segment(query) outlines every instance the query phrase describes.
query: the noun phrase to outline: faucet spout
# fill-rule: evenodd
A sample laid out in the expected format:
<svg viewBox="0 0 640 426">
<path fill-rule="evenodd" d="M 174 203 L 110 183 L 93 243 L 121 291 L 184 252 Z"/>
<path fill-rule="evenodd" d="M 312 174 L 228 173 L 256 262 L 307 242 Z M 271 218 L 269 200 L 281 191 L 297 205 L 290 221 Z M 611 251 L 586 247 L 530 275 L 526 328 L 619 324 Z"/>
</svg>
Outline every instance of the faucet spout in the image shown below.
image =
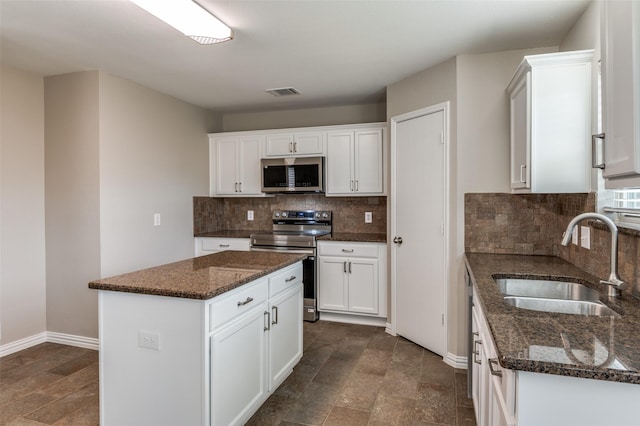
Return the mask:
<svg viewBox="0 0 640 426">
<path fill-rule="evenodd" d="M 618 229 L 614 222 L 606 216 L 596 213 L 583 213 L 573 218 L 568 225 L 564 234 L 561 244 L 565 247 L 569 245 L 574 227 L 583 220 L 590 219 L 599 220 L 608 226 L 611 234 L 611 249 L 610 262 L 611 260 L 610 274 L 607 280 L 601 280 L 600 283 L 608 286 L 608 297 L 620 297 L 620 291 L 625 289 L 629 286 L 618 277 Z"/>
</svg>

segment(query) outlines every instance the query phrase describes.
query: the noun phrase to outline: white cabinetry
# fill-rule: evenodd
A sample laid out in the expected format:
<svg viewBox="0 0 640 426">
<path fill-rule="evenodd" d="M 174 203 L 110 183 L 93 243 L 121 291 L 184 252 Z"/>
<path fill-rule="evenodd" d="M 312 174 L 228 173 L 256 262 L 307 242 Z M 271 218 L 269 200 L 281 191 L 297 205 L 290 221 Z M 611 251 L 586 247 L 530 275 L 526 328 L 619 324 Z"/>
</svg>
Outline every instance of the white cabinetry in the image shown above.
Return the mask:
<svg viewBox="0 0 640 426">
<path fill-rule="evenodd" d="M 275 156 L 273 157 L 292 156 L 324 155 L 324 137 L 325 133 L 320 131 L 314 131 L 312 132 L 293 132 L 270 134 L 266 135 L 266 141 L 265 156 Z"/>
<path fill-rule="evenodd" d="M 210 237 L 199 237 L 195 239 L 195 255 L 196 257 L 200 256 L 228 250 L 245 251 L 250 251 L 250 238 L 232 238 Z"/>
<path fill-rule="evenodd" d="M 244 424 L 277 387 L 285 380 L 302 356 L 302 264 L 298 263 L 208 300 L 200 300 L 107 291 L 99 291 L 100 334 L 101 338 L 100 367 L 101 424 L 108 426 L 133 424 L 238 425 Z M 140 347 L 140 333 L 155 335 L 159 342 L 157 350 Z"/>
<path fill-rule="evenodd" d="M 591 185 L 591 74 L 593 51 L 565 52 L 526 56 L 518 68 L 507 89 L 510 97 L 511 119 L 511 132 L 510 136 L 511 150 L 510 185 L 513 192 L 554 193 L 589 192 Z"/>
<path fill-rule="evenodd" d="M 383 174 L 383 144 L 385 131 L 383 127 L 375 127 L 367 129 L 352 130 L 346 129 L 342 131 L 329 132 L 327 136 L 327 195 L 368 195 L 384 193 Z"/>
<path fill-rule="evenodd" d="M 601 38 L 602 60 L 601 64 L 602 76 L 604 152 L 604 166 L 603 175 L 607 180 L 606 186 L 610 188 L 640 186 L 640 1 L 602 1 L 602 19 Z"/>
<path fill-rule="evenodd" d="M 473 359 L 472 376 L 472 396 L 476 417 L 477 426 L 516 426 L 515 407 L 516 392 L 515 388 L 516 378 L 515 372 L 500 367 L 497 358 L 497 352 L 489 329 L 481 309 L 475 296 L 472 312 L 472 324 L 473 342 L 472 355 Z"/>
<path fill-rule="evenodd" d="M 320 241 L 318 245 L 319 286 L 319 310 L 345 313 L 386 317 L 386 246 L 382 244 Z"/>
<path fill-rule="evenodd" d="M 260 135 L 228 136 L 217 137 L 210 134 L 210 188 L 211 196 L 263 196 L 261 189 L 260 161 L 264 137 Z"/>
</svg>

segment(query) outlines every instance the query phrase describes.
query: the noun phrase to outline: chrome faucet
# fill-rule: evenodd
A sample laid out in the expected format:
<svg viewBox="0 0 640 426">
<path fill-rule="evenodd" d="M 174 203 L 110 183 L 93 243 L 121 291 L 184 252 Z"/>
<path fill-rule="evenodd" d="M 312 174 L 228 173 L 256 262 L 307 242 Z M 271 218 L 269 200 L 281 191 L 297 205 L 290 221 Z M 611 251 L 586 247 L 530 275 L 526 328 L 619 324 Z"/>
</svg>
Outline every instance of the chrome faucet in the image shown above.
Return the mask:
<svg viewBox="0 0 640 426">
<path fill-rule="evenodd" d="M 568 225 L 562 239 L 562 246 L 568 246 L 571 240 L 573 230 L 576 225 L 583 220 L 588 219 L 593 219 L 601 221 L 607 225 L 611 234 L 611 249 L 610 262 L 611 260 L 610 274 L 608 280 L 601 280 L 600 283 L 608 286 L 608 291 L 607 293 L 609 297 L 620 297 L 620 291 L 625 289 L 629 286 L 618 277 L 618 231 L 617 227 L 613 221 L 604 215 L 596 213 L 583 213 L 573 218 Z"/>
</svg>

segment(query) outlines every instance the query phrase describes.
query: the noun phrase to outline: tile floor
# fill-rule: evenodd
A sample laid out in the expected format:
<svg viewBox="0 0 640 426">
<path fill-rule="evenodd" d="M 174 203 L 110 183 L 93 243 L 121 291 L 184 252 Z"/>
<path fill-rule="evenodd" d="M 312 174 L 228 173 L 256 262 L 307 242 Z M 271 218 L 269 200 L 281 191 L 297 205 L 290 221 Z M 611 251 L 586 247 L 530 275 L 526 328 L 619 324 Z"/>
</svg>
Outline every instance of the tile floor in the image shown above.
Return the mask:
<svg viewBox="0 0 640 426">
<path fill-rule="evenodd" d="M 304 323 L 304 356 L 292 374 L 265 403 L 247 424 L 254 425 L 349 425 L 475 425 L 472 403 L 466 396 L 466 371 L 454 369 L 443 363 L 441 358 L 402 338 L 390 336 L 382 328 L 321 322 Z M 0 425 L 16 426 L 69 425 L 89 426 L 99 424 L 98 377 L 98 355 L 95 351 L 48 343 L 0 358 Z"/>
</svg>

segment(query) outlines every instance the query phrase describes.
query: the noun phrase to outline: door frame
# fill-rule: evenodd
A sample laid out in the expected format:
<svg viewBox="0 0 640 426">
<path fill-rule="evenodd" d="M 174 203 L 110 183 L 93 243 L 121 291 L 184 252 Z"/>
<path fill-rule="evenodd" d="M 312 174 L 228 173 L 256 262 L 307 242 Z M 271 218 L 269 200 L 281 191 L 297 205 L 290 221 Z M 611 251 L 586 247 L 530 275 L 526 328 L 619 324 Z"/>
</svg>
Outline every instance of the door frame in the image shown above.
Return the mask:
<svg viewBox="0 0 640 426">
<path fill-rule="evenodd" d="M 443 133 L 442 138 L 444 146 L 443 155 L 443 166 L 444 198 L 445 202 L 444 209 L 444 258 L 442 267 L 444 279 L 443 285 L 444 329 L 444 336 L 445 359 L 449 357 L 448 326 L 448 300 L 450 273 L 450 213 L 449 209 L 450 201 L 450 135 L 450 102 L 446 101 L 441 103 L 391 117 L 390 137 L 391 141 L 390 154 L 391 169 L 390 196 L 390 217 L 391 239 L 389 243 L 391 247 L 390 253 L 391 301 L 391 319 L 390 330 L 392 335 L 396 336 L 396 300 L 397 296 L 396 273 L 396 263 L 397 245 L 392 242 L 397 232 L 395 219 L 396 215 L 396 177 L 397 169 L 396 160 L 397 137 L 396 133 L 398 123 L 423 116 L 443 111 Z"/>
</svg>

